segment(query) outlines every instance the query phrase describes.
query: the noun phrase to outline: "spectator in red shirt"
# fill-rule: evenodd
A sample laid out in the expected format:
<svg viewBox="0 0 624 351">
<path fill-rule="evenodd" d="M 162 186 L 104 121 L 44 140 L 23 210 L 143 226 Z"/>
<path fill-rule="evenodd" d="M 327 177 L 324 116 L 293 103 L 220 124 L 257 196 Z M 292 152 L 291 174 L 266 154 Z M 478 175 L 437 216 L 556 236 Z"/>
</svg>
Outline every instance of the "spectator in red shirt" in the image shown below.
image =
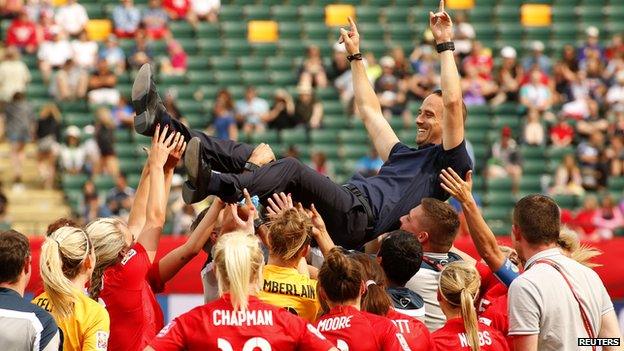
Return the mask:
<svg viewBox="0 0 624 351">
<path fill-rule="evenodd" d="M 481 322 L 477 318 L 474 302 L 480 286 L 480 278 L 477 270 L 472 263 L 458 261 L 447 264 L 441 273 L 438 294 L 440 306 L 447 319 L 446 324 L 440 329 L 432 333 L 433 350 L 444 351 L 448 350 L 495 351 L 505 351 L 509 350 L 507 342 L 501 333 L 492 327 Z"/>
<path fill-rule="evenodd" d="M 161 73 L 164 75 L 185 75 L 187 68 L 187 55 L 180 43 L 170 38 L 167 42 L 167 48 L 169 56 L 168 58 L 163 58 L 161 62 Z"/>
<path fill-rule="evenodd" d="M 21 53 L 35 54 L 38 45 L 37 30 L 35 23 L 29 20 L 26 11 L 20 11 L 19 16 L 14 20 L 11 23 L 7 30 L 6 46 L 14 46 L 20 49 Z"/>
<path fill-rule="evenodd" d="M 182 20 L 186 19 L 188 12 L 190 8 L 190 0 L 165 0 L 161 3 L 163 7 L 168 14 L 171 20 Z"/>
<path fill-rule="evenodd" d="M 593 219 L 598 209 L 598 201 L 596 197 L 591 195 L 585 197 L 582 208 L 577 212 L 570 226 L 574 229 L 579 233 L 584 235 L 585 238 L 593 238 L 596 231 L 596 227 L 593 223 Z"/>
<path fill-rule="evenodd" d="M 553 147 L 566 147 L 571 145 L 574 138 L 575 131 L 573 127 L 566 121 L 565 116 L 560 116 L 557 123 L 550 130 L 550 137 Z"/>
<path fill-rule="evenodd" d="M 476 69 L 479 77 L 486 80 L 492 80 L 492 71 L 494 63 L 491 54 L 488 54 L 479 41 L 475 41 L 472 46 L 471 52 L 462 62 L 462 69 L 465 71 L 472 67 L 472 68 Z"/>
</svg>

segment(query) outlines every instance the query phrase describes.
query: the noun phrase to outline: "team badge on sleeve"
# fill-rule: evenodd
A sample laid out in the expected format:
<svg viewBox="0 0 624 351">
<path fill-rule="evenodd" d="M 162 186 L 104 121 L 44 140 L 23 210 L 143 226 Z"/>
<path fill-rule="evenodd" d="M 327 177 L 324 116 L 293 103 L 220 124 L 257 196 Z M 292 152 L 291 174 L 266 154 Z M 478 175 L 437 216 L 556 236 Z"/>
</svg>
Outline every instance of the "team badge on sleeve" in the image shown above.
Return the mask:
<svg viewBox="0 0 624 351">
<path fill-rule="evenodd" d="M 307 324 L 307 329 L 319 338 L 323 340 L 326 340 L 326 338 L 313 326 L 311 324 Z"/>
<path fill-rule="evenodd" d="M 160 338 L 164 337 L 173 327 L 176 323 L 176 321 L 174 320 L 168 324 L 158 333 L 157 337 Z"/>
<path fill-rule="evenodd" d="M 104 331 L 97 331 L 96 334 L 96 347 L 98 351 L 106 351 L 108 347 L 108 343 L 109 333 Z"/>
<path fill-rule="evenodd" d="M 121 264 L 122 265 L 123 265 L 127 264 L 129 260 L 137 254 L 136 250 L 132 249 L 125 255 L 126 256 L 122 259 Z"/>
</svg>

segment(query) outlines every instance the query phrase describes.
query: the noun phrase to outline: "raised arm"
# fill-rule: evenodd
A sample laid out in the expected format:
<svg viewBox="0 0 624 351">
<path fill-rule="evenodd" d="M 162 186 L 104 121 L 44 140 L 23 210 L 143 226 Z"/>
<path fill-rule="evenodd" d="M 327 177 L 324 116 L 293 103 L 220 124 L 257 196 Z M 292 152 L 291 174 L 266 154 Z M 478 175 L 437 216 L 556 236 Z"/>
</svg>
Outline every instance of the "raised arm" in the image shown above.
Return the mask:
<svg viewBox="0 0 624 351">
<path fill-rule="evenodd" d="M 460 78 L 453 53 L 450 49 L 440 53 L 441 67 L 441 86 L 444 108 L 442 125 L 443 131 L 443 146 L 445 150 L 452 149 L 460 144 L 464 138 L 464 126 L 462 94 Z M 430 12 L 430 26 L 436 43 L 440 44 L 453 41 L 453 27 L 451 18 L 444 9 L 444 0 L 440 0 L 439 8 L 437 13 Z"/>
<path fill-rule="evenodd" d="M 445 190 L 460 202 L 469 228 L 469 232 L 479 254 L 484 260 L 493 273 L 497 271 L 502 267 L 506 257 L 500 248 L 493 233 L 483 218 L 475 201 L 471 193 L 472 183 L 472 170 L 467 173 L 465 181 L 453 170 L 449 167 L 448 169 L 443 169 L 440 176 L 442 181 L 441 186 Z"/>
<path fill-rule="evenodd" d="M 382 113 L 380 103 L 370 82 L 366 73 L 366 69 L 361 59 L 353 59 L 351 63 L 355 105 L 373 143 L 377 152 L 384 162 L 388 159 L 390 153 L 395 144 L 400 141 L 385 118 Z M 351 28 L 349 32 L 344 29 L 340 28 L 340 41 L 344 43 L 347 51 L 349 55 L 360 54 L 359 41 L 359 34 L 355 22 L 349 17 Z"/>
<path fill-rule="evenodd" d="M 170 153 L 182 153 L 186 144 L 179 133 L 171 133 L 167 137 L 168 126 L 163 129 L 157 128 L 153 138 L 148 160 L 150 176 L 149 177 L 150 188 L 146 208 L 146 222 L 137 240 L 146 250 L 151 261 L 153 261 L 157 250 L 160 237 L 165 222 L 167 201 L 166 196 L 168 190 L 164 185 L 166 184 L 164 167 L 168 159 Z"/>
<path fill-rule="evenodd" d="M 131 209 L 128 220 L 128 227 L 134 238 L 138 238 L 145 224 L 146 218 L 146 210 L 150 186 L 149 175 L 150 171 L 149 163 L 147 160 L 144 165 Z"/>
<path fill-rule="evenodd" d="M 217 197 L 206 214 L 199 224 L 191 234 L 186 242 L 173 250 L 163 257 L 159 262 L 159 273 L 161 281 L 165 283 L 178 273 L 189 261 L 197 255 L 210 237 L 218 218 L 220 212 L 224 207 L 224 203 Z"/>
</svg>

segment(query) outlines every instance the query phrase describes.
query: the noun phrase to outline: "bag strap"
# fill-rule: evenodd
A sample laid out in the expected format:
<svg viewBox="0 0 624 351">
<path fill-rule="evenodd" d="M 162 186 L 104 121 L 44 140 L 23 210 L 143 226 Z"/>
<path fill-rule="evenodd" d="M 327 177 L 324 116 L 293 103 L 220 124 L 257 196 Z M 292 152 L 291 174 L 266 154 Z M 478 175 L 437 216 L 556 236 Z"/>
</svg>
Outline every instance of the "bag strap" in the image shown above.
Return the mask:
<svg viewBox="0 0 624 351">
<path fill-rule="evenodd" d="M 573 287 L 571 283 L 559 265 L 553 261 L 549 259 L 539 259 L 532 263 L 529 267 L 530 269 L 533 265 L 542 263 L 550 266 L 554 268 L 563 278 L 567 284 L 571 291 L 574 297 L 577 302 L 583 322 L 585 330 L 590 338 L 596 338 L 590 320 L 587 313 L 583 307 L 581 298 Z M 595 351 L 596 350 L 596 346 L 592 346 L 592 350 Z"/>
</svg>

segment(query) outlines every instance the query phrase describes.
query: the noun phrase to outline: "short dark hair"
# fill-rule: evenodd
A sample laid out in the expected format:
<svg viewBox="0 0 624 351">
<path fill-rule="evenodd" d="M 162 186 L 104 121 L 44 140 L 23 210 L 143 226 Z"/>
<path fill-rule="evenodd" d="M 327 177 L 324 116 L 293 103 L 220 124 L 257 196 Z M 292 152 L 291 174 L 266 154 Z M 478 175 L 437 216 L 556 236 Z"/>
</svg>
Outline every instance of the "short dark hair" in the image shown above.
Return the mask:
<svg viewBox="0 0 624 351">
<path fill-rule="evenodd" d="M 450 204 L 443 202 L 434 198 L 423 198 L 421 204 L 425 217 L 422 222 L 429 236 L 429 241 L 431 248 L 438 252 L 447 252 L 452 246 L 459 229 L 460 223 L 458 214 Z"/>
<path fill-rule="evenodd" d="M 414 234 L 401 230 L 396 230 L 389 233 L 389 235 L 382 241 L 378 256 L 382 258 L 381 265 L 389 281 L 396 285 L 403 286 L 419 271 L 422 262 L 423 254 L 422 246 Z"/>
<path fill-rule="evenodd" d="M 462 98 L 462 114 L 464 122 L 466 121 L 468 113 L 467 108 Z M 443 97 L 443 94 L 441 89 L 437 89 L 432 92 L 432 93 L 438 96 Z"/>
<path fill-rule="evenodd" d="M 58 229 L 62 227 L 69 227 L 80 228 L 80 226 L 77 222 L 70 218 L 62 217 L 49 224 L 46 231 L 46 236 L 49 236 Z"/>
<path fill-rule="evenodd" d="M 14 230 L 8 230 L 0 233 L 0 283 L 16 283 L 26 263 L 28 257 L 30 257 L 30 245 L 26 236 Z"/>
<path fill-rule="evenodd" d="M 519 228 L 527 242 L 534 245 L 555 243 L 559 239 L 560 231 L 560 209 L 554 200 L 548 196 L 537 194 L 529 195 L 519 200 L 514 207 L 513 218 L 513 224 Z"/>
</svg>

